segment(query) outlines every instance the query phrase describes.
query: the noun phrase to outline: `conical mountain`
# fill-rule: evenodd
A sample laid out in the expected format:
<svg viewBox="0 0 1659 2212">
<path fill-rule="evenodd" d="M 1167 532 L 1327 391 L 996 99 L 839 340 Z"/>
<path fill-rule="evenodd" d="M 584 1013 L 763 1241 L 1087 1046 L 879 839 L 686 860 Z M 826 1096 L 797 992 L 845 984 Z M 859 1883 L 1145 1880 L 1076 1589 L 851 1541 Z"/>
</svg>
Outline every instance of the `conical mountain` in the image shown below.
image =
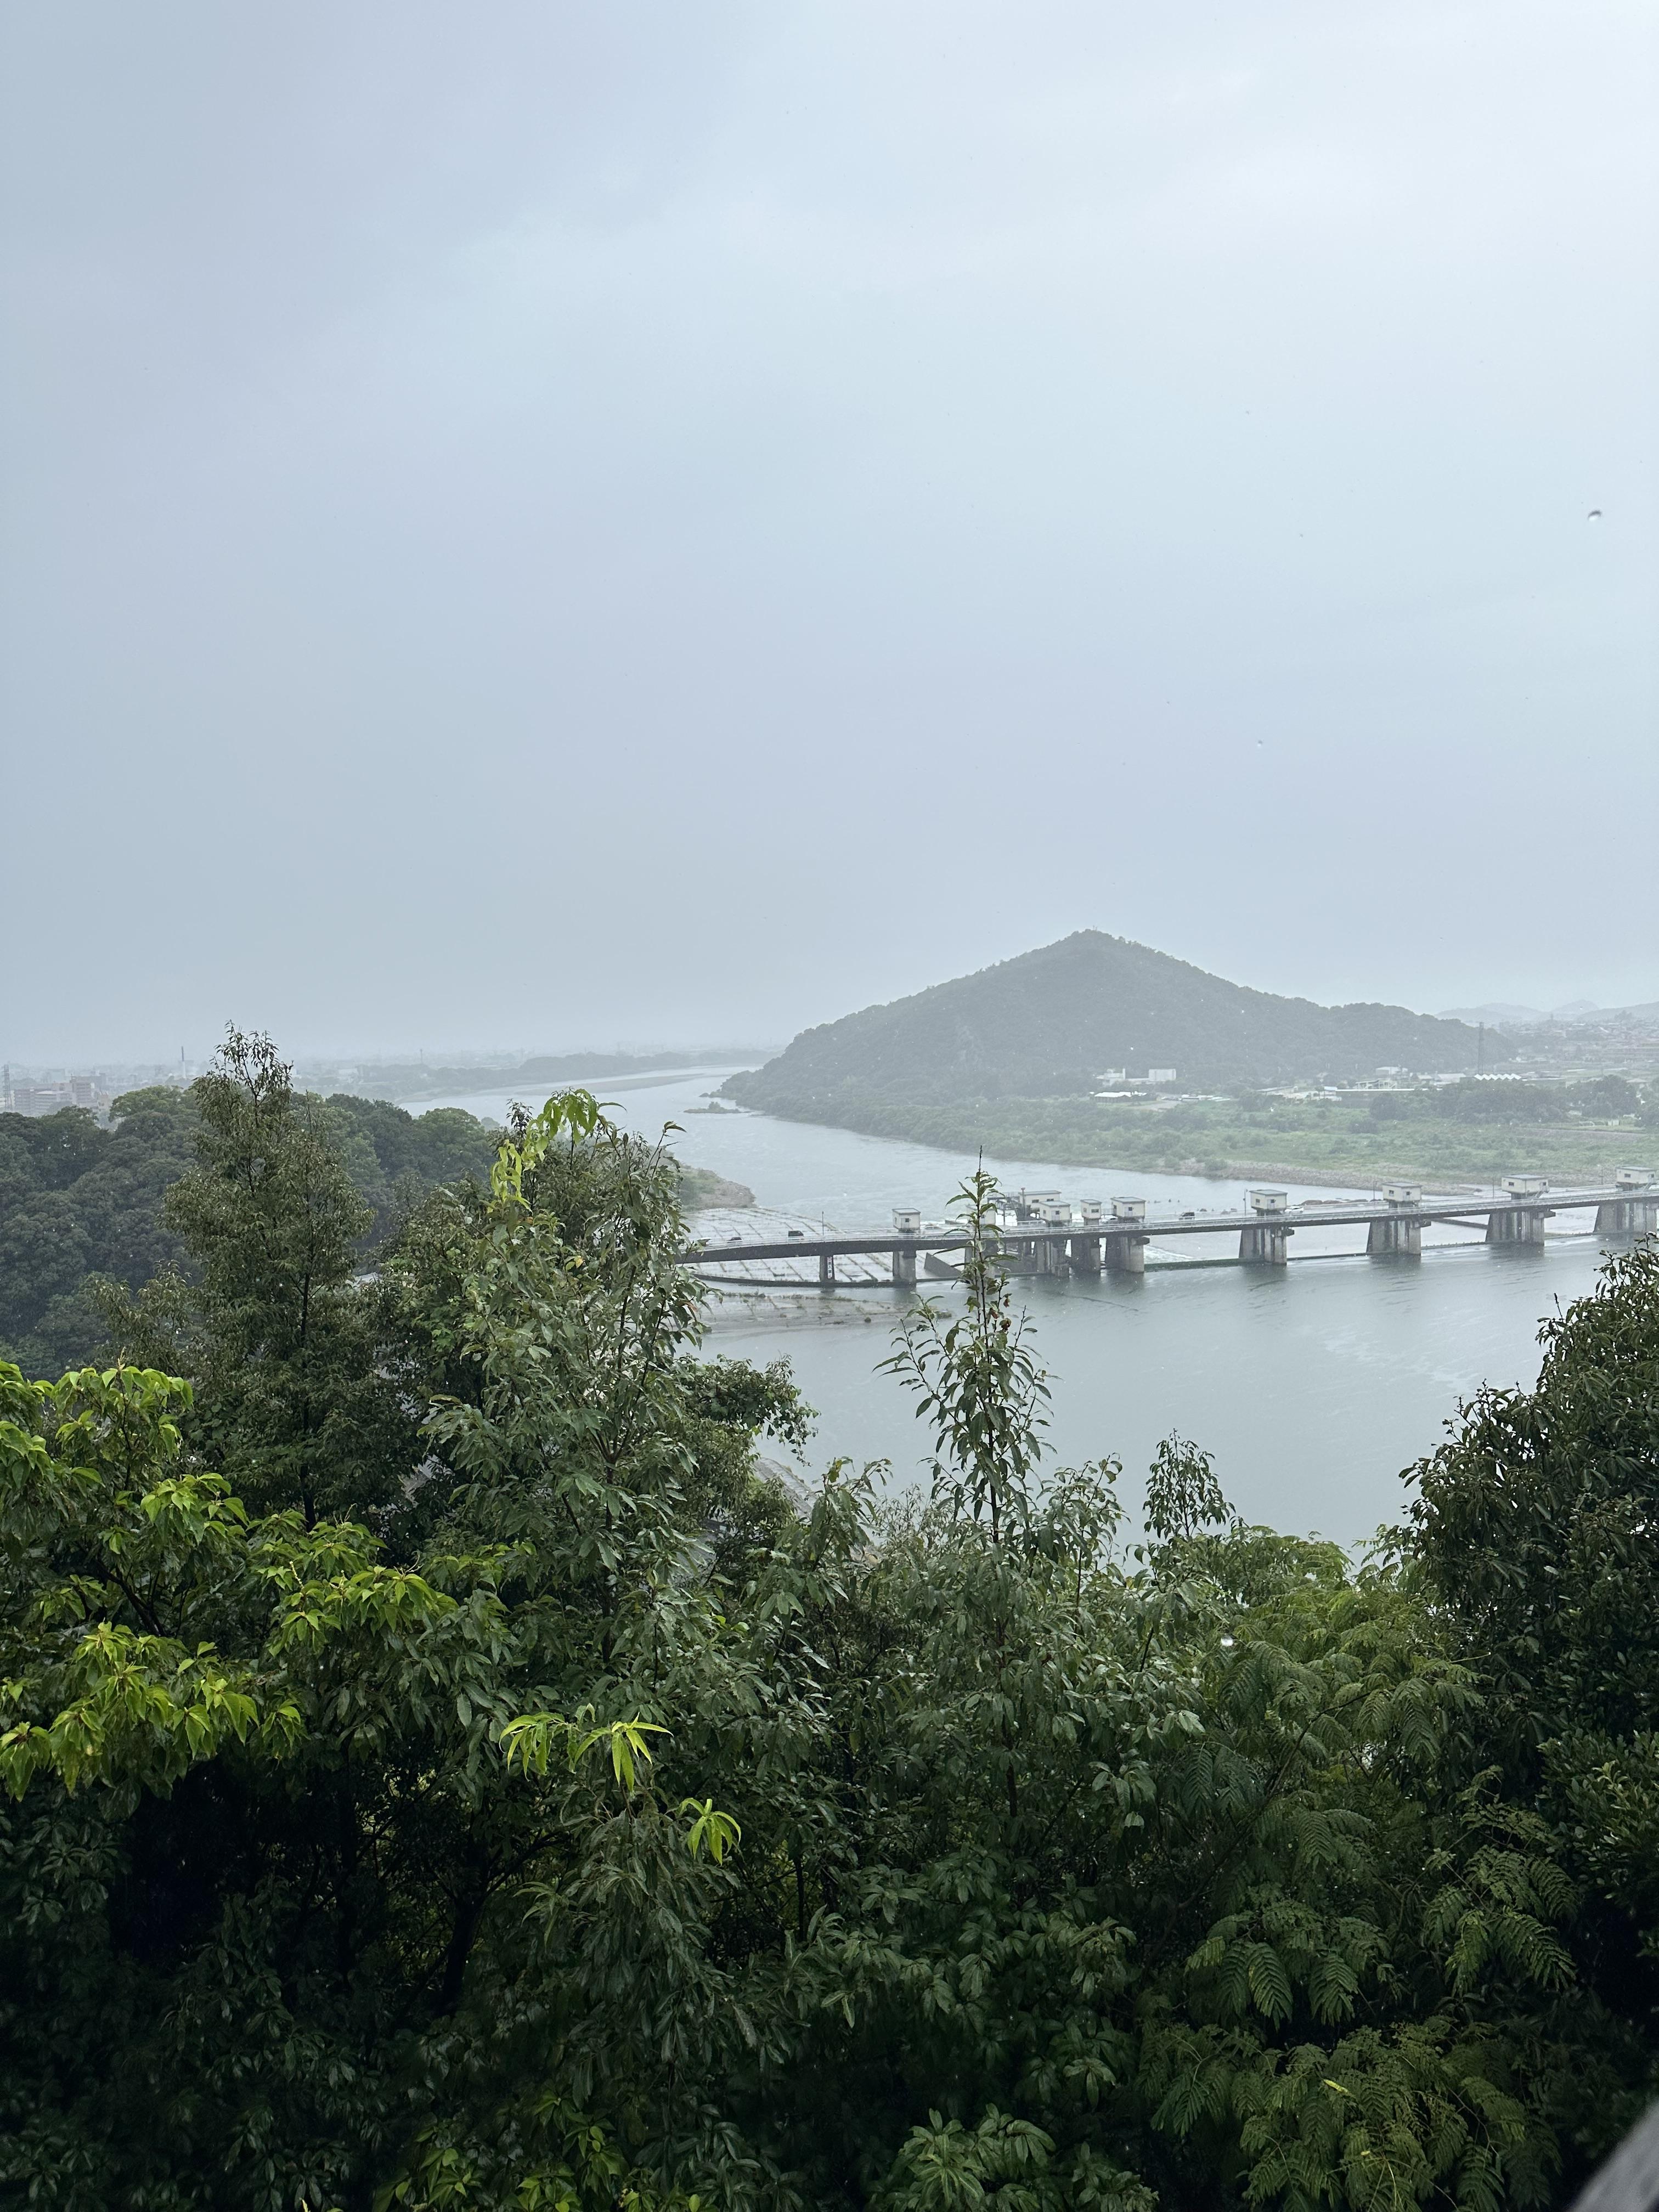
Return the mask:
<svg viewBox="0 0 1659 2212">
<path fill-rule="evenodd" d="M 837 1121 L 859 1100 L 946 1103 L 987 1098 L 1082 1096 L 1097 1090 L 1109 1070 L 1143 1079 L 1152 1068 L 1175 1069 L 1181 1090 L 1199 1091 L 1304 1080 L 1346 1081 L 1371 1076 L 1380 1066 L 1432 1073 L 1474 1068 L 1480 1041 L 1473 1026 L 1378 1003 L 1329 1006 L 1254 990 L 1132 941 L 1090 929 L 978 972 L 803 1032 L 776 1059 L 726 1085 L 728 1093 L 757 1107 L 799 1116 L 821 1112 Z"/>
</svg>

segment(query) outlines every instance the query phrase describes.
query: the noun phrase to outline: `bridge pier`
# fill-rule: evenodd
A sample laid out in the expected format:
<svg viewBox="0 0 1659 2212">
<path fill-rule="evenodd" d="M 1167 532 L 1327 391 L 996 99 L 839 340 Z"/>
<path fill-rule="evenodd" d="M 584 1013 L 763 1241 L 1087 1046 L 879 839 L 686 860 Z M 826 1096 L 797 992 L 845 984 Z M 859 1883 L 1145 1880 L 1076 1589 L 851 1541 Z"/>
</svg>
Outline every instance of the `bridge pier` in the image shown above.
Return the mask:
<svg viewBox="0 0 1659 2212">
<path fill-rule="evenodd" d="M 820 1253 L 818 1263 L 818 1280 L 820 1287 L 833 1289 L 836 1286 L 836 1256 L 833 1253 Z"/>
<path fill-rule="evenodd" d="M 1240 1237 L 1239 1258 L 1242 1262 L 1281 1267 L 1288 1263 L 1288 1238 L 1295 1231 L 1286 1224 L 1265 1220 L 1261 1224 L 1242 1229 Z"/>
<path fill-rule="evenodd" d="M 1145 1275 L 1146 1237 L 1131 1233 L 1119 1233 L 1104 1239 L 1104 1264 L 1110 1272 L 1121 1274 Z M 1146 1199 L 1133 1196 L 1116 1195 L 1111 1199 L 1111 1218 L 1114 1224 L 1144 1224 L 1147 1210 Z"/>
<path fill-rule="evenodd" d="M 1073 1211 L 1070 1201 L 1051 1195 L 1042 1198 L 1038 1209 L 1040 1226 L 1048 1233 L 1034 1241 L 1034 1253 L 1038 1273 L 1049 1276 L 1064 1275 L 1067 1271 L 1068 1237 L 1056 1232 L 1069 1230 L 1073 1224 Z"/>
<path fill-rule="evenodd" d="M 1076 1273 L 1099 1274 L 1103 1262 L 1102 1243 L 1099 1230 L 1103 1211 L 1100 1200 L 1085 1199 L 1080 1201 L 1079 1209 L 1083 1233 L 1072 1238 L 1069 1249 L 1072 1269 Z"/>
<path fill-rule="evenodd" d="M 917 1260 L 915 1249 L 896 1248 L 891 1254 L 891 1280 L 896 1286 L 914 1286 L 917 1279 Z M 892 1219 L 895 1233 L 907 1238 L 920 1235 L 921 1224 L 921 1210 L 916 1207 L 904 1206 L 893 1208 Z"/>
<path fill-rule="evenodd" d="M 1256 1218 L 1255 1224 L 1241 1230 L 1239 1256 L 1241 1262 L 1281 1267 L 1288 1263 L 1288 1237 L 1293 1232 L 1283 1219 L 1289 1202 L 1285 1190 L 1256 1188 L 1248 1191 L 1247 1199 L 1251 1212 Z"/>
<path fill-rule="evenodd" d="M 1369 1223 L 1366 1250 L 1370 1255 L 1402 1255 L 1420 1257 L 1422 1250 L 1422 1226 L 1418 1220 L 1396 1218 L 1375 1218 Z"/>
<path fill-rule="evenodd" d="M 1651 1235 L 1659 1230 L 1659 1198 L 1638 1196 L 1602 1203 L 1597 1209 L 1595 1227 L 1598 1236 L 1618 1237 Z"/>
<path fill-rule="evenodd" d="M 1497 1208 L 1488 1212 L 1485 1240 L 1490 1245 L 1513 1245 L 1541 1246 L 1545 1240 L 1545 1214 L 1544 1211 Z"/>
</svg>

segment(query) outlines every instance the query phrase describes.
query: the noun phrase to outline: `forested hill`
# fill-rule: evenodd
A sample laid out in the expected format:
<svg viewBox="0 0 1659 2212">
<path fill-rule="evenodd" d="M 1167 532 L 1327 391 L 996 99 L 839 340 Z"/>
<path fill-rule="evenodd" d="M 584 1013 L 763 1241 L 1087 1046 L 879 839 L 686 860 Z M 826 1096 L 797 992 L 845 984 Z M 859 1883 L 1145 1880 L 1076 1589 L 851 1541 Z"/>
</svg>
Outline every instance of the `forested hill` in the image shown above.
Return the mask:
<svg viewBox="0 0 1659 2212">
<path fill-rule="evenodd" d="M 76 1107 L 42 1118 L 0 1114 L 0 1353 L 35 1371 L 52 1374 L 104 1355 L 106 1331 L 96 1285 L 107 1281 L 136 1291 L 167 1267 L 189 1266 L 184 1245 L 167 1218 L 166 1194 L 192 1164 L 198 1115 L 192 1091 L 148 1087 L 116 1099 L 110 1127 Z M 360 1251 L 366 1262 L 420 1194 L 435 1186 L 487 1180 L 501 1132 L 494 1124 L 454 1107 L 412 1113 L 384 1100 L 337 1094 L 310 1102 L 320 1109 L 320 1130 L 368 1212 Z M 753 1205 L 751 1191 L 709 1171 L 680 1165 L 679 1200 L 686 1207 Z"/>
<path fill-rule="evenodd" d="M 1175 1067 L 1182 1089 L 1199 1090 L 1303 1079 L 1353 1079 L 1388 1065 L 1429 1073 L 1474 1067 L 1479 1041 L 1474 1027 L 1377 1003 L 1328 1007 L 1240 987 L 1151 948 L 1092 930 L 978 972 L 805 1032 L 762 1069 L 730 1079 L 726 1091 L 751 1105 L 796 1115 L 829 1109 L 837 1117 L 860 1098 L 920 1103 L 1008 1097 L 1050 1097 L 1091 1093 L 1110 1068 L 1142 1077 L 1151 1066 Z"/>
<path fill-rule="evenodd" d="M 164 1218 L 165 1194 L 191 1164 L 198 1111 L 191 1092 L 156 1087 L 118 1098 L 110 1127 L 79 1108 L 39 1118 L 0 1114 L 0 1353 L 50 1374 L 101 1354 L 106 1328 L 90 1285 L 97 1278 L 137 1290 L 162 1268 L 185 1260 L 184 1248 Z M 372 1216 L 368 1245 L 387 1233 L 400 1202 L 432 1185 L 487 1176 L 499 1132 L 462 1109 L 441 1109 L 416 1116 L 385 1102 L 336 1095 L 325 1106 L 327 1135 Z"/>
</svg>

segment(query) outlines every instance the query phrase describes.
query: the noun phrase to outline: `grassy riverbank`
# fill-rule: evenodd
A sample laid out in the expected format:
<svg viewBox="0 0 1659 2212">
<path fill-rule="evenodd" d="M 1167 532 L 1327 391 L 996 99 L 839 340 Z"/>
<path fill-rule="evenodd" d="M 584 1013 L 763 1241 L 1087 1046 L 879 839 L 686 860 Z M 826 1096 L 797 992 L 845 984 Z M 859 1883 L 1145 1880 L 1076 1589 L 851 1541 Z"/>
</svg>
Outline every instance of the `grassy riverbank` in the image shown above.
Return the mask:
<svg viewBox="0 0 1659 2212">
<path fill-rule="evenodd" d="M 1394 1174 L 1442 1182 L 1484 1182 L 1507 1172 L 1542 1172 L 1560 1182 L 1589 1182 L 1659 1149 L 1659 1133 L 1632 1123 L 1456 1117 L 1417 1108 L 1417 1094 L 1383 1094 L 1381 1115 L 1373 1102 L 1285 1099 L 1197 1101 L 1170 1104 L 1063 1097 L 984 1100 L 946 1105 L 866 1097 L 838 1099 L 832 1107 L 771 1105 L 781 1115 L 949 1149 L 1112 1170 L 1231 1176 L 1269 1174 L 1312 1182 L 1363 1185 Z"/>
</svg>

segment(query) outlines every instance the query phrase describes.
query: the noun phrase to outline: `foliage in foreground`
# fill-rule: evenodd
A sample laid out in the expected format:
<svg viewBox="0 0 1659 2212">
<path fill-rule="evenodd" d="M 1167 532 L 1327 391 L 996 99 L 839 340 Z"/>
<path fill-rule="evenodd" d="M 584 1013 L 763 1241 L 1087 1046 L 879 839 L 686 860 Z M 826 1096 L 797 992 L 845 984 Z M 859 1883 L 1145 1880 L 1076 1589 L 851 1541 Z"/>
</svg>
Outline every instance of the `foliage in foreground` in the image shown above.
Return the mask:
<svg viewBox="0 0 1659 2212">
<path fill-rule="evenodd" d="M 1152 1473 L 1144 1545 L 1123 1545 L 1112 1465 L 1046 1469 L 1042 1375 L 988 1259 L 970 1249 L 964 1308 L 918 1312 L 896 1355 L 936 1439 L 933 1499 L 878 1511 L 868 1475 L 833 1465 L 805 1519 L 756 1471 L 757 1435 L 805 1436 L 786 1373 L 696 1361 L 695 1288 L 672 1263 L 679 1235 L 672 1164 L 571 1095 L 508 1133 L 489 1188 L 430 1201 L 376 1283 L 337 1293 L 380 1302 L 354 1357 L 386 1361 L 418 1415 L 398 1494 L 374 1527 L 303 1493 L 296 1460 L 258 1453 L 258 1401 L 243 1400 L 239 1443 L 261 1487 L 252 1503 L 206 1462 L 228 1366 L 208 1339 L 234 1321 L 245 1361 L 264 1356 L 241 1309 L 202 1309 L 201 1391 L 131 1365 L 1 1385 L 0 2201 L 70 2207 L 874 2206 L 879 2212 L 1560 2203 L 1654 2082 L 1654 1526 L 1659 1259 L 1638 1252 L 1555 1328 L 1537 1393 L 1482 1401 L 1426 1471 L 1411 1540 L 1367 1564 L 1231 1520 L 1204 1455 L 1172 1439 Z M 232 1278 L 250 1217 L 233 1209 L 198 1228 L 204 1274 Z"/>
</svg>

